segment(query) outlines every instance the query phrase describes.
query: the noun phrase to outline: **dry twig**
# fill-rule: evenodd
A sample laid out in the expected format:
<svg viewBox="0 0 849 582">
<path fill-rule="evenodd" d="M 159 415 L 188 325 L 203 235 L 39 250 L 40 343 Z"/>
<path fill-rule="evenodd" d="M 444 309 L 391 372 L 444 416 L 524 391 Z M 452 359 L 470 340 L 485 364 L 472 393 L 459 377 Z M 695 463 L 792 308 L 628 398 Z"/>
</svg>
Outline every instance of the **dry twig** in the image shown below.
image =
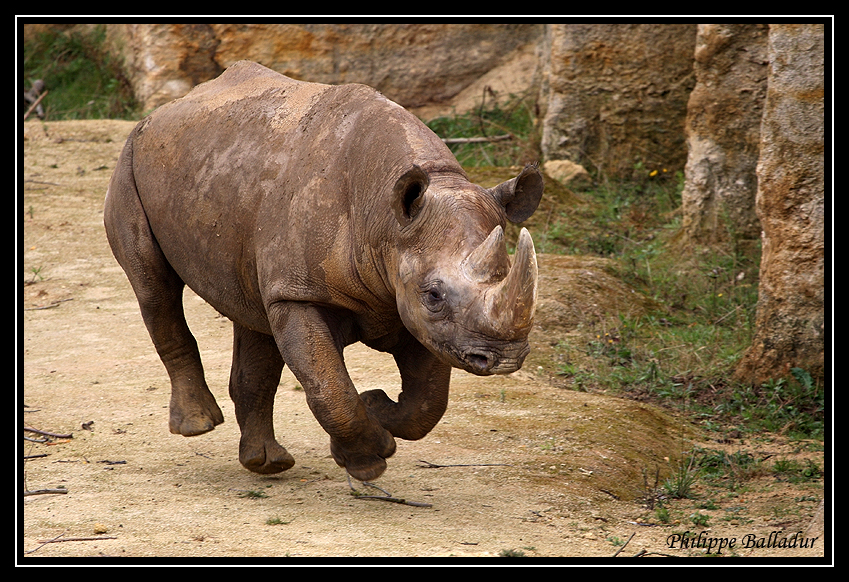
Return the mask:
<svg viewBox="0 0 849 582">
<path fill-rule="evenodd" d="M 436 468 L 459 467 L 477 467 L 500 466 L 513 466 L 509 464 L 499 464 L 501 463 L 493 464 L 450 464 L 442 465 L 433 463 L 423 460 L 418 460 L 418 462 L 426 464 L 422 468 Z"/>
<path fill-rule="evenodd" d="M 372 496 L 357 494 L 352 495 L 357 499 L 375 499 L 395 503 L 418 507 L 432 507 L 432 504 L 424 502 L 409 501 L 402 498 L 399 498 L 387 496 Z"/>
<path fill-rule="evenodd" d="M 40 545 L 33 549 L 25 552 L 25 554 L 28 554 L 33 553 L 48 543 L 51 543 L 57 540 L 62 537 L 66 532 L 67 534 L 67 528 L 66 530 L 54 538 L 50 540 L 46 541 L 40 543 Z"/>
<path fill-rule="evenodd" d="M 37 429 L 30 427 L 25 426 L 24 429 L 25 431 L 43 435 L 56 438 L 73 438 L 72 433 L 65 434 L 59 433 L 54 433 Z"/>
<path fill-rule="evenodd" d="M 24 118 L 24 122 L 30 114 L 40 103 L 49 92 L 50 91 L 44 91 L 37 99 L 28 109 L 25 113 Z"/>
<path fill-rule="evenodd" d="M 372 499 L 418 507 L 432 507 L 432 504 L 423 502 L 409 501 L 402 498 L 398 498 L 393 496 L 388 492 L 378 486 L 366 481 L 362 481 L 363 485 L 377 489 L 385 494 L 381 496 L 371 496 L 362 494 L 354 488 L 349 475 L 345 475 L 347 476 L 349 486 L 352 492 L 351 495 L 358 499 Z"/>
<path fill-rule="evenodd" d="M 29 496 L 51 494 L 67 494 L 69 490 L 65 489 L 39 489 L 41 490 L 24 491 L 24 496 Z"/>
<path fill-rule="evenodd" d="M 96 537 L 86 537 L 64 538 L 59 539 L 55 538 L 51 540 L 39 541 L 39 542 L 44 544 L 48 543 L 52 543 L 74 541 L 95 541 L 113 539 L 117 539 L 117 536 L 100 536 Z"/>
<path fill-rule="evenodd" d="M 634 536 L 636 532 L 633 532 L 626 542 L 614 553 L 612 557 L 616 557 L 621 552 L 622 552 Z"/>
<path fill-rule="evenodd" d="M 489 137 L 454 138 L 442 138 L 442 141 L 447 144 L 481 143 L 501 141 L 510 139 L 514 136 L 510 134 L 506 134 Z"/>
<path fill-rule="evenodd" d="M 57 300 L 47 305 L 43 306 L 34 307 L 28 308 L 24 308 L 24 311 L 39 310 L 43 310 L 52 308 L 56 307 L 61 303 L 73 300 L 73 298 L 67 298 L 65 299 Z"/>
</svg>

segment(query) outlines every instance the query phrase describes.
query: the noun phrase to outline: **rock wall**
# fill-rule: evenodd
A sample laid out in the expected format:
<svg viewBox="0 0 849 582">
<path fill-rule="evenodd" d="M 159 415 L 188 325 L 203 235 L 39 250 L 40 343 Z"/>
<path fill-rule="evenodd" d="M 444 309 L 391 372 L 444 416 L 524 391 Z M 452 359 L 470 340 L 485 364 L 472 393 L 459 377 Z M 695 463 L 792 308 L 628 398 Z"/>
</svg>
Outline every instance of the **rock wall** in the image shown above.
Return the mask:
<svg viewBox="0 0 849 582">
<path fill-rule="evenodd" d="M 253 60 L 294 78 L 325 83 L 364 83 L 376 88 L 405 107 L 417 107 L 449 100 L 483 76 L 509 61 L 541 38 L 544 24 L 445 24 L 116 24 L 107 26 L 109 42 L 122 54 L 137 97 L 146 109 L 151 109 L 186 93 L 194 84 L 213 78 L 234 62 L 244 59 Z"/>
<path fill-rule="evenodd" d="M 686 181 L 682 196 L 683 228 L 688 242 L 703 243 L 725 242 L 733 238 L 755 240 L 760 237 L 760 226 L 755 210 L 755 196 L 757 189 L 756 167 L 759 154 L 761 116 L 766 93 L 768 64 L 767 49 L 768 26 L 764 24 L 699 24 L 694 57 L 696 84 L 689 97 L 685 130 L 688 154 L 685 172 Z"/>
<path fill-rule="evenodd" d="M 824 160 L 824 26 L 816 24 L 770 24 L 768 49 L 769 67 L 768 87 L 761 126 L 760 151 L 758 166 L 757 210 L 763 230 L 762 241 L 763 247 L 755 337 L 751 346 L 735 372 L 739 380 L 752 383 L 785 376 L 793 366 L 804 368 L 815 377 L 822 377 L 824 370 L 824 234 L 825 224 L 824 201 L 825 193 Z"/>
<path fill-rule="evenodd" d="M 687 99 L 694 85 L 693 59 L 696 37 L 696 24 L 553 24 L 546 27 L 543 96 L 540 103 L 546 108 L 541 147 L 546 159 L 568 159 L 609 177 L 644 177 L 653 169 L 683 169 L 686 157 L 683 128 L 687 111 Z"/>
</svg>

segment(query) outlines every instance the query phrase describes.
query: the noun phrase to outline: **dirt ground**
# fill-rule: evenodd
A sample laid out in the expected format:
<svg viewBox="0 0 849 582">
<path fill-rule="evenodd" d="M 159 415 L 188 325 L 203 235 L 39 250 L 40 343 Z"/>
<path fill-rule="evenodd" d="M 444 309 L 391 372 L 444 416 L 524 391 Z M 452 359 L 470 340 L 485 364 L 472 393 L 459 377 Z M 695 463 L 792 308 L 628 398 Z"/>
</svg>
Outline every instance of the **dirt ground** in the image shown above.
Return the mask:
<svg viewBox="0 0 849 582">
<path fill-rule="evenodd" d="M 827 540 L 819 527 L 808 528 L 823 493 L 822 481 L 794 485 L 765 475 L 714 508 L 698 509 L 697 500 L 669 501 L 673 521 L 663 525 L 640 501 L 646 490 L 642 473 L 668 475 L 681 453 L 704 438 L 695 428 L 665 411 L 640 402 L 555 388 L 536 361 L 511 376 L 482 378 L 455 370 L 448 411 L 439 425 L 421 442 L 401 441 L 378 485 L 396 497 L 428 506 L 355 498 L 343 471 L 330 459 L 328 438 L 311 415 L 294 377 L 285 369 L 274 408 L 277 437 L 297 460 L 292 470 L 271 476 L 253 474 L 238 464 L 238 429 L 227 391 L 232 331 L 228 321 L 188 290 L 185 299 L 188 320 L 199 342 L 209 384 L 225 415 L 225 423 L 205 435 L 188 438 L 168 433 L 168 378 L 149 340 L 127 279 L 111 255 L 102 226 L 102 205 L 106 186 L 132 122 L 27 122 L 23 144 L 23 196 L 19 201 L 21 287 L 18 294 L 18 421 L 29 427 L 73 436 L 47 438 L 45 443 L 24 440 L 18 481 L 25 491 L 62 488 L 68 493 L 23 496 L 18 503 L 18 564 L 36 564 L 39 558 L 70 557 L 156 558 L 195 557 L 324 559 L 334 557 L 439 559 L 450 564 L 453 557 L 497 557 L 504 554 L 551 558 L 601 558 L 701 556 L 705 548 L 669 547 L 669 536 L 689 531 L 713 538 L 736 538 L 737 548 L 722 555 L 775 558 L 823 557 Z M 345 352 L 349 371 L 359 390 L 380 388 L 397 395 L 399 378 L 390 357 L 354 345 Z M 809 452 L 776 438 L 719 445 L 785 458 L 813 456 L 822 467 L 823 452 Z M 745 535 L 772 542 L 799 532 L 816 539 L 812 548 L 742 547 Z M 694 526 L 686 517 L 699 512 L 709 517 L 707 526 Z M 353 483 L 360 494 L 383 495 L 381 491 Z M 537 331 L 533 345 L 545 345 L 545 335 Z M 554 291 L 542 287 L 542 300 Z"/>
</svg>

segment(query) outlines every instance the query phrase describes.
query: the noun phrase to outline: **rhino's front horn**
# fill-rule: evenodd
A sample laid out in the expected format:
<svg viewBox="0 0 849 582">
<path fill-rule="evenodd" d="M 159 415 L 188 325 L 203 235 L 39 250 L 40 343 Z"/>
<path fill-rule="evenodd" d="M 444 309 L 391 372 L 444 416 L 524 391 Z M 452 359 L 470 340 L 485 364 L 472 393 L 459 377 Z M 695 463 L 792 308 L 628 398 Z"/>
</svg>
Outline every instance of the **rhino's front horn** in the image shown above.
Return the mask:
<svg viewBox="0 0 849 582">
<path fill-rule="evenodd" d="M 521 228 L 513 264 L 506 278 L 493 286 L 486 294 L 485 309 L 489 321 L 499 335 L 516 336 L 526 335 L 532 326 L 536 303 L 538 275 L 538 267 L 532 238 L 526 228 Z"/>
</svg>

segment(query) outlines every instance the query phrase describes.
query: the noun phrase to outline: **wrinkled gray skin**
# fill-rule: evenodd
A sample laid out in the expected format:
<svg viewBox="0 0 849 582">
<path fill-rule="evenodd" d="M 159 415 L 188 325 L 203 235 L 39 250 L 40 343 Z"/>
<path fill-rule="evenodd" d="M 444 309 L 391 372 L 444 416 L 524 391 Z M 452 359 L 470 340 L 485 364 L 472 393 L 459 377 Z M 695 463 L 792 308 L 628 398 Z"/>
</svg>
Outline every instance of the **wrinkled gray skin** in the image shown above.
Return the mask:
<svg viewBox="0 0 849 582">
<path fill-rule="evenodd" d="M 171 379 L 170 431 L 187 436 L 208 432 L 224 419 L 206 384 L 197 346 L 183 316 L 182 293 L 185 284 L 234 323 L 234 348 L 229 388 L 241 432 L 239 459 L 246 468 L 262 474 L 290 469 L 295 459 L 275 440 L 272 418 L 273 400 L 285 362 L 303 386 L 310 409 L 330 438 L 332 456 L 356 479 L 378 478 L 395 449 L 394 437 L 419 440 L 433 428 L 446 410 L 451 365 L 481 375 L 514 372 L 526 357 L 536 295 L 537 267 L 531 236 L 523 228 L 512 267 L 502 239 L 505 221 L 522 222 L 535 211 L 542 193 L 542 178 L 535 166 L 527 166 L 518 177 L 489 190 L 472 184 L 442 141 L 413 116 L 369 87 L 358 85 L 330 86 L 295 81 L 256 64 L 239 61 L 215 79 L 155 111 L 131 132 L 108 188 L 104 216 L 109 243 L 133 286 L 145 324 Z M 395 357 L 403 383 L 397 404 L 379 389 L 358 394 L 344 366 L 343 347 L 358 341 Z"/>
</svg>

